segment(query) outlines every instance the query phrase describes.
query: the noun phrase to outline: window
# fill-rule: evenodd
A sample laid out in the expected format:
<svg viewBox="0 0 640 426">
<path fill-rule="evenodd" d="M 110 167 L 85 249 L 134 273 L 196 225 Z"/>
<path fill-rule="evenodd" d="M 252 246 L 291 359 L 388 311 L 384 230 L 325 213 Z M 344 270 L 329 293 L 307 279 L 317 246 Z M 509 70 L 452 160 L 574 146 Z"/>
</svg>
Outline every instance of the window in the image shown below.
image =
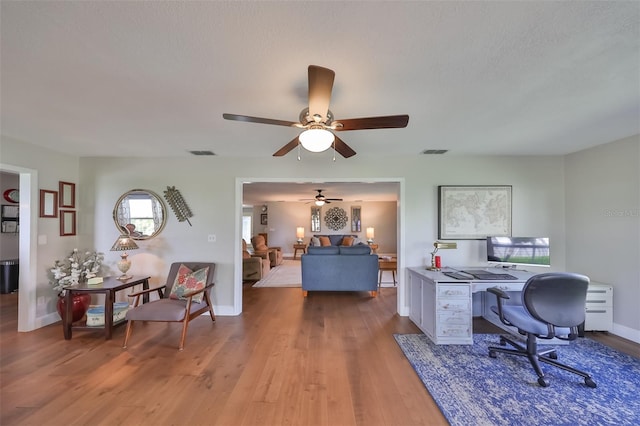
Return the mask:
<svg viewBox="0 0 640 426">
<path fill-rule="evenodd" d="M 251 244 L 252 226 L 252 216 L 250 215 L 243 215 L 242 222 L 242 237 L 245 241 L 246 243 L 250 245 Z"/>
</svg>

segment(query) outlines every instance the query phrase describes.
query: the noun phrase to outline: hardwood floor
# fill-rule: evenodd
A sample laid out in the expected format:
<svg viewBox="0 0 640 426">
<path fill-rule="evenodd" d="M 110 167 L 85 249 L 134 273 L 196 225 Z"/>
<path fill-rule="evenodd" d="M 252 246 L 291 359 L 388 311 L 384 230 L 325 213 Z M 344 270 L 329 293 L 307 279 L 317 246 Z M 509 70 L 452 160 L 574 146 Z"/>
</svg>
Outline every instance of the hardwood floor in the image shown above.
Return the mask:
<svg viewBox="0 0 640 426">
<path fill-rule="evenodd" d="M 206 316 L 192 321 L 183 353 L 177 350 L 181 324 L 147 323 L 136 327 L 127 350 L 121 349 L 125 327 L 115 329 L 113 340 L 105 341 L 99 332 L 75 332 L 72 340 L 64 341 L 61 324 L 56 324 L 28 333 L 17 333 L 17 295 L 1 295 L 0 300 L 0 425 L 61 425 L 71 424 L 116 425 L 436 425 L 447 423 L 393 338 L 393 333 L 419 333 L 409 319 L 395 315 L 396 288 L 384 288 L 376 299 L 365 293 L 312 293 L 305 299 L 298 288 L 254 288 L 244 285 L 244 313 L 236 317 L 218 317 L 214 324 Z M 608 345 L 637 354 L 640 345 L 599 332 Z M 490 324 L 479 322 L 475 326 L 478 331 L 493 331 Z"/>
</svg>

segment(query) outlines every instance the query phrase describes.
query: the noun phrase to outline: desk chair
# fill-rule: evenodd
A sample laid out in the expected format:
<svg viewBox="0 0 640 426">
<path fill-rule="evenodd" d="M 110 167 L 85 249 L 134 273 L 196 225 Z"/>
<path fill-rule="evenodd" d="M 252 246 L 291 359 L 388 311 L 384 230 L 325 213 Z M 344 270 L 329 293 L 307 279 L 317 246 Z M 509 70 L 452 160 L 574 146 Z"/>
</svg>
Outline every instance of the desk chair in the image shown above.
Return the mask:
<svg viewBox="0 0 640 426">
<path fill-rule="evenodd" d="M 578 335 L 578 326 L 585 321 L 586 296 L 589 280 L 586 276 L 570 273 L 546 273 L 533 276 L 525 284 L 522 291 L 522 305 L 507 305 L 502 302 L 510 297 L 503 291 L 495 287 L 486 290 L 497 296 L 497 306 L 490 307 L 505 325 L 517 328 L 519 333 L 526 336 L 526 347 L 505 336 L 500 336 L 500 345 L 505 347 L 507 342 L 516 349 L 493 346 L 489 346 L 489 357 L 496 358 L 498 352 L 527 357 L 538 376 L 538 384 L 543 387 L 549 386 L 549 381 L 544 375 L 538 361 L 555 366 L 583 377 L 586 386 L 595 388 L 596 384 L 589 374 L 558 362 L 556 348 L 537 351 L 537 338 L 546 339 L 558 338 L 564 340 L 575 340 Z"/>
</svg>

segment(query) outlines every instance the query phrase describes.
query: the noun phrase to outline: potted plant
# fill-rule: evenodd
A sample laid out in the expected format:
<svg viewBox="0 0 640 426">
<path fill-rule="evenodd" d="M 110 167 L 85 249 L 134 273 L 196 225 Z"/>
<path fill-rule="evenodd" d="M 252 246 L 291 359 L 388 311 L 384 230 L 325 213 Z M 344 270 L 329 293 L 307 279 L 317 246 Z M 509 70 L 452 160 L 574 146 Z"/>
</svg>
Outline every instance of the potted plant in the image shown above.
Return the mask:
<svg viewBox="0 0 640 426">
<path fill-rule="evenodd" d="M 85 281 L 89 278 L 95 277 L 100 271 L 104 258 L 104 253 L 93 251 L 86 251 L 83 255 L 76 249 L 74 249 L 67 257 L 62 260 L 55 260 L 54 267 L 49 270 L 49 282 L 58 293 L 57 309 L 60 316 L 63 320 L 66 312 L 65 297 L 65 289 L 69 287 Z M 74 293 L 72 301 L 72 322 L 76 322 L 83 318 L 90 305 L 91 297 L 90 293 Z"/>
</svg>

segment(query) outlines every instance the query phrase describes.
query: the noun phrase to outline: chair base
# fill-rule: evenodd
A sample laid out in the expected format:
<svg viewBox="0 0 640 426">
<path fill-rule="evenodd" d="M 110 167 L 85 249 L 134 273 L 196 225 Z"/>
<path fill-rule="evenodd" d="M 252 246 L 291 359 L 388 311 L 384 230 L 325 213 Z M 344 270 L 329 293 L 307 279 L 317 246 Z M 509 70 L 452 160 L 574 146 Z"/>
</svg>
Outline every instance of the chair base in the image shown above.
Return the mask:
<svg viewBox="0 0 640 426">
<path fill-rule="evenodd" d="M 544 374 L 540 366 L 539 361 L 556 367 L 583 377 L 585 385 L 591 388 L 596 388 L 596 384 L 588 373 L 563 364 L 557 361 L 557 353 L 555 348 L 548 349 L 541 351 L 537 351 L 537 341 L 535 335 L 527 335 L 526 347 L 506 336 L 500 336 L 500 346 L 490 346 L 488 349 L 490 357 L 496 358 L 498 352 L 514 355 L 527 357 L 538 376 L 538 384 L 543 387 L 548 387 L 550 383 Z M 507 342 L 516 349 L 505 348 Z"/>
</svg>

